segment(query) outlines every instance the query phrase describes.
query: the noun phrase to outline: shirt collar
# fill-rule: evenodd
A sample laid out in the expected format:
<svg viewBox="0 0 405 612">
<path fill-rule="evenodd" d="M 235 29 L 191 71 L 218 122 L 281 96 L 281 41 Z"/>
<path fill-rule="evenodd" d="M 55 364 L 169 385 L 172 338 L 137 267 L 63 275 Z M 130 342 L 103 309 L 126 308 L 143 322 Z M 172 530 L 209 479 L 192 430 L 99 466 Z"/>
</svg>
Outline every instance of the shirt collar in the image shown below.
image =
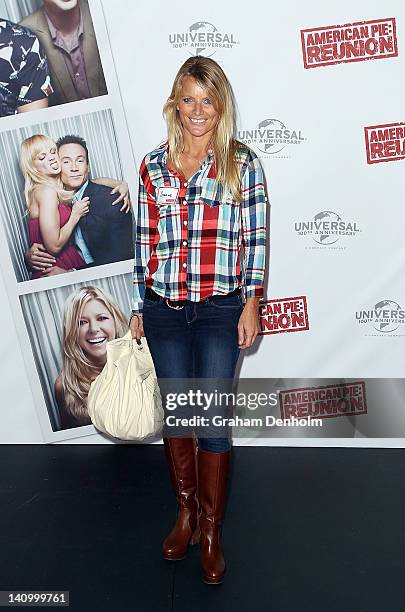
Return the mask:
<svg viewBox="0 0 405 612">
<path fill-rule="evenodd" d="M 72 201 L 75 202 L 76 202 L 82 199 L 83 194 L 87 187 L 89 183 L 89 180 L 85 180 L 87 181 L 80 187 L 78 191 L 76 191 L 73 197 Z"/>
<path fill-rule="evenodd" d="M 44 8 L 44 13 L 49 29 L 51 36 L 53 41 L 56 41 L 58 35 L 61 36 L 59 30 L 57 30 L 50 17 Z M 84 33 L 83 24 L 83 17 L 81 9 L 80 12 L 80 16 L 79 25 L 77 31 L 77 37 L 80 38 L 80 36 Z"/>
</svg>

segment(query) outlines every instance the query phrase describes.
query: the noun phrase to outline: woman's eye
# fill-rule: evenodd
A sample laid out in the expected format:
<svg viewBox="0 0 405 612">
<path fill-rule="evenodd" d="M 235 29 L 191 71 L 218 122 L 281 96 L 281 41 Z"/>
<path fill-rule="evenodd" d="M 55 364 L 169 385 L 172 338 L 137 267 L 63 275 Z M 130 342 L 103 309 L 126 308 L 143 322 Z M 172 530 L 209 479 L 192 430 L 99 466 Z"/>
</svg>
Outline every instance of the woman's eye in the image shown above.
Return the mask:
<svg viewBox="0 0 405 612">
<path fill-rule="evenodd" d="M 211 105 L 212 104 L 211 100 L 207 98 L 207 99 L 204 100 L 204 103 L 208 105 Z"/>
<path fill-rule="evenodd" d="M 86 322 L 85 320 L 80 320 L 79 322 L 79 326 L 83 326 Z"/>
<path fill-rule="evenodd" d="M 100 315 L 98 318 L 99 322 L 100 321 L 108 320 L 109 318 L 108 316 L 104 315 Z"/>
<path fill-rule="evenodd" d="M 191 100 L 191 98 L 187 97 L 185 98 L 183 98 L 183 102 L 185 103 L 189 103 Z"/>
</svg>

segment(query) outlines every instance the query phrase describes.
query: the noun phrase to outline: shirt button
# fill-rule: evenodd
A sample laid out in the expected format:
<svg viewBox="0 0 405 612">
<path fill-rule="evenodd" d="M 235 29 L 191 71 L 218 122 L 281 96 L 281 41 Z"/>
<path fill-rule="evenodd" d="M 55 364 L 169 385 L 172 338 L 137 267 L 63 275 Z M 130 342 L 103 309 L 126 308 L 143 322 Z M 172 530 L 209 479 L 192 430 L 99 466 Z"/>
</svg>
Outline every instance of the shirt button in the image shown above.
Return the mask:
<svg viewBox="0 0 405 612">
<path fill-rule="evenodd" d="M 182 244 L 184 245 L 182 246 L 187 246 L 187 244 L 188 244 L 186 240 L 184 240 Z"/>
<path fill-rule="evenodd" d="M 78 71 L 75 76 L 78 77 L 80 76 L 80 74 Z"/>
<path fill-rule="evenodd" d="M 183 268 L 186 268 L 187 266 L 187 264 L 185 263 L 183 263 Z"/>
<path fill-rule="evenodd" d="M 184 199 L 183 205 L 187 205 L 187 201 L 185 200 Z"/>
<path fill-rule="evenodd" d="M 183 222 L 186 227 L 188 225 L 188 221 L 187 220 L 183 220 L 185 221 Z"/>
<path fill-rule="evenodd" d="M 188 186 L 188 182 L 185 182 L 184 185 L 186 188 Z"/>
</svg>

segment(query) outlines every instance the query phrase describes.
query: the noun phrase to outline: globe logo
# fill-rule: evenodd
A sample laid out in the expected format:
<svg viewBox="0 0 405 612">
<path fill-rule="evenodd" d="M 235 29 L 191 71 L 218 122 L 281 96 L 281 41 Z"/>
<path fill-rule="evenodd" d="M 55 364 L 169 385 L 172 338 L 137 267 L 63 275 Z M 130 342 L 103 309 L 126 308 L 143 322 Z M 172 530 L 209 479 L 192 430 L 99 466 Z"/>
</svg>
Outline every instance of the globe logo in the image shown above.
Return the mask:
<svg viewBox="0 0 405 612">
<path fill-rule="evenodd" d="M 209 40 L 210 37 L 207 37 L 207 34 L 213 34 L 219 31 L 212 23 L 204 21 L 200 21 L 191 25 L 189 29 L 190 33 L 194 34 L 196 33 L 200 34 L 201 33 L 206 35 L 202 38 Z M 198 46 L 194 49 L 193 47 L 192 51 L 189 51 L 193 56 L 202 54 L 207 48 L 207 46 L 203 46 L 204 43 L 199 41 L 201 46 Z M 216 52 L 214 51 L 210 54 L 205 54 L 206 57 L 211 57 Z"/>
<path fill-rule="evenodd" d="M 402 307 L 394 301 L 390 300 L 383 300 L 374 305 L 374 309 L 376 317 L 374 328 L 379 332 L 388 333 L 396 331 L 399 327 L 399 312 L 402 311 Z M 397 315 L 393 313 L 398 313 Z"/>
<path fill-rule="evenodd" d="M 333 233 L 327 233 L 325 227 L 322 227 L 324 222 L 339 222 L 343 219 L 336 213 L 332 211 L 322 211 L 314 216 L 314 222 L 317 223 L 321 222 L 321 229 L 313 236 L 313 240 L 317 243 L 323 245 L 330 245 L 335 243 L 339 240 L 339 236 Z M 322 233 L 323 230 L 326 233 Z M 332 232 L 331 228 L 329 228 Z"/>
<path fill-rule="evenodd" d="M 278 138 L 267 133 L 267 137 L 260 138 L 257 144 L 257 148 L 264 153 L 273 155 L 281 152 L 289 143 L 287 138 Z M 267 128 L 275 133 L 276 129 L 284 135 L 284 130 L 287 129 L 284 123 L 276 119 L 265 119 L 258 124 L 258 130 L 263 130 Z"/>
</svg>

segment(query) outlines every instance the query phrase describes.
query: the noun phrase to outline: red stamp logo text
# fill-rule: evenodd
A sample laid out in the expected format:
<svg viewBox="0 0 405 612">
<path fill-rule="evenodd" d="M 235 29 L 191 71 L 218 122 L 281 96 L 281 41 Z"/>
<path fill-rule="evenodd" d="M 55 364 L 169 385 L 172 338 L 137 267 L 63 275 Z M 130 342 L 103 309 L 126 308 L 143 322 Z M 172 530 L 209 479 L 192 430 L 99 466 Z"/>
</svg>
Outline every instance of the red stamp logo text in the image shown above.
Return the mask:
<svg viewBox="0 0 405 612">
<path fill-rule="evenodd" d="M 318 387 L 283 390 L 279 392 L 279 398 L 280 410 L 282 418 L 297 417 L 297 418 L 306 417 L 329 418 L 343 416 L 349 416 L 367 414 L 367 408 L 365 382 L 361 382 L 343 383 Z"/>
<path fill-rule="evenodd" d="M 368 164 L 398 160 L 405 158 L 405 122 L 365 127 L 365 136 L 367 159 Z"/>
<path fill-rule="evenodd" d="M 398 56 L 398 49 L 395 18 L 359 22 L 337 26 L 331 26 L 301 30 L 301 39 L 304 65 L 305 69 L 331 65 L 348 62 L 394 57 Z"/>
<path fill-rule="evenodd" d="M 263 335 L 280 333 L 285 332 L 301 331 L 308 330 L 309 326 L 306 296 L 301 296 L 276 300 L 261 301 L 259 307 L 259 325 L 260 327 L 259 334 Z"/>
</svg>

